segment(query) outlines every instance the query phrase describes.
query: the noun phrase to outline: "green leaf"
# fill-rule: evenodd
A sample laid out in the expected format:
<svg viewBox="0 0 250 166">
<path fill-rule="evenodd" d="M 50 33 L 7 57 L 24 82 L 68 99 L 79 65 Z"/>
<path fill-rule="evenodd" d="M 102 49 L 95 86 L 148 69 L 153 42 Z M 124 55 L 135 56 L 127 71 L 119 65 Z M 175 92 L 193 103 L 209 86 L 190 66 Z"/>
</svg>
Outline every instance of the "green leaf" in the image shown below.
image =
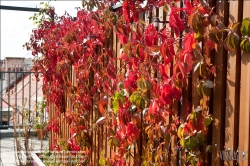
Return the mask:
<svg viewBox="0 0 250 166">
<path fill-rule="evenodd" d="M 232 29 L 234 32 L 234 29 L 241 23 L 239 22 L 235 23 L 232 25 Z"/>
<path fill-rule="evenodd" d="M 240 28 L 242 36 L 250 36 L 250 19 L 249 21 L 250 18 L 246 18 L 242 21 L 241 30 Z"/>
<path fill-rule="evenodd" d="M 164 7 L 163 9 L 165 13 L 168 13 L 169 12 L 169 8 L 167 2 L 166 4 L 165 2 Z"/>
<path fill-rule="evenodd" d="M 233 52 L 233 49 L 230 44 L 230 36 L 227 36 L 224 41 L 224 48 L 229 51 L 232 52 Z"/>
<path fill-rule="evenodd" d="M 244 51 L 247 52 L 245 45 L 248 40 L 249 39 L 243 39 L 240 44 L 241 51 L 242 50 Z"/>
<path fill-rule="evenodd" d="M 201 42 L 202 41 L 204 37 L 203 38 L 203 33 L 202 35 L 199 31 L 196 33 L 194 33 L 194 38 L 199 42 Z"/>
<path fill-rule="evenodd" d="M 179 127 L 177 132 L 177 136 L 180 138 L 182 138 L 184 133 L 184 129 L 181 127 Z"/>
<path fill-rule="evenodd" d="M 111 137 L 108 141 L 108 145 L 111 147 L 112 147 L 113 141 L 113 139 Z"/>
<path fill-rule="evenodd" d="M 115 114 L 116 114 L 118 109 L 119 109 L 119 102 L 116 100 L 112 102 L 113 109 Z"/>
<path fill-rule="evenodd" d="M 152 83 L 151 85 L 150 81 L 146 80 L 145 82 L 147 89 L 152 89 Z"/>
<path fill-rule="evenodd" d="M 183 138 L 180 140 L 180 145 L 183 147 L 185 147 L 186 140 Z"/>
<path fill-rule="evenodd" d="M 110 131 L 108 131 L 111 136 L 115 136 L 115 133 L 113 129 L 111 128 L 107 129 Z"/>
<path fill-rule="evenodd" d="M 139 79 L 138 78 L 137 83 L 138 88 L 143 90 L 144 88 L 145 90 L 144 81 L 143 79 Z"/>
<path fill-rule="evenodd" d="M 101 156 L 99 160 L 99 165 L 101 166 L 105 166 L 106 165 L 106 161 L 102 153 Z"/>
<path fill-rule="evenodd" d="M 205 88 L 207 87 L 203 86 L 202 89 L 203 94 L 207 96 L 210 96 L 211 92 L 210 88 Z"/>
<path fill-rule="evenodd" d="M 209 126 L 211 123 L 213 119 L 211 118 L 213 117 L 206 117 L 204 120 L 204 122 L 205 126 Z"/>
<path fill-rule="evenodd" d="M 113 144 L 118 147 L 120 147 L 120 142 L 118 138 L 117 137 L 113 137 L 112 140 Z"/>
<path fill-rule="evenodd" d="M 202 99 L 203 97 L 202 86 L 199 84 L 197 89 L 198 93 L 198 94 Z"/>
<path fill-rule="evenodd" d="M 225 44 L 227 49 L 228 48 L 230 52 L 231 50 L 231 52 L 236 50 L 236 49 L 239 44 L 239 38 L 237 34 L 233 33 L 230 34 L 230 36 L 229 34 L 225 40 Z"/>
<path fill-rule="evenodd" d="M 200 143 L 193 137 L 189 137 L 187 141 L 186 142 L 188 149 L 189 147 L 191 151 L 192 150 Z"/>
<path fill-rule="evenodd" d="M 218 27 L 213 27 L 210 32 L 209 34 L 209 38 L 214 42 L 218 44 L 219 44 L 219 42 L 222 38 L 222 32 L 221 31 L 216 28 Z"/>
<path fill-rule="evenodd" d="M 141 94 L 136 91 L 134 92 L 133 93 L 129 98 L 130 102 L 134 104 L 135 104 L 138 109 L 144 109 L 145 107 L 145 100 L 144 99 L 141 95 Z"/>
<path fill-rule="evenodd" d="M 124 88 L 124 83 L 123 82 L 119 82 L 118 85 L 119 88 L 122 89 Z"/>
<path fill-rule="evenodd" d="M 250 53 L 250 42 L 249 41 L 245 43 L 246 52 L 249 53 Z"/>
</svg>

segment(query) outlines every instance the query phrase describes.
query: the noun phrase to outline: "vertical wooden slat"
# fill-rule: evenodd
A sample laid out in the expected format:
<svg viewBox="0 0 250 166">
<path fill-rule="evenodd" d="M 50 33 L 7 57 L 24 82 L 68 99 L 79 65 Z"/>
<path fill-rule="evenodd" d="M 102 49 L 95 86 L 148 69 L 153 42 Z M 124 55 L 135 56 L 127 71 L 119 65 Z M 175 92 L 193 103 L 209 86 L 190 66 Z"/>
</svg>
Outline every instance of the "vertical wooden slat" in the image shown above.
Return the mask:
<svg viewBox="0 0 250 166">
<path fill-rule="evenodd" d="M 214 86 L 213 97 L 213 113 L 214 121 L 212 127 L 212 145 L 215 149 L 212 154 L 212 164 L 215 165 L 219 165 L 217 166 L 223 165 L 223 161 L 220 158 L 220 150 L 222 150 L 224 145 L 224 126 L 225 126 L 224 122 L 225 112 L 223 111 L 225 107 L 225 94 L 226 72 L 226 59 L 227 61 L 226 53 L 227 53 L 223 48 L 223 43 L 221 42 L 220 44 L 216 46 L 215 51 L 215 61 L 214 63 L 216 67 L 216 74 L 214 80 L 215 88 Z M 220 1 L 222 2 L 217 1 L 216 4 L 216 11 L 222 18 L 222 20 L 226 25 L 228 21 L 228 1 Z"/>
<path fill-rule="evenodd" d="M 238 51 L 233 53 L 229 52 L 228 51 L 227 62 L 227 74 L 226 91 L 226 95 L 225 122 L 225 147 L 226 149 L 230 149 L 230 153 L 233 157 L 233 152 L 237 150 L 238 138 L 238 128 L 239 103 L 239 93 L 237 93 L 239 86 L 239 81 L 241 80 L 237 80 L 237 75 L 240 74 L 237 69 L 241 66 L 237 65 L 240 57 L 239 50 L 236 50 Z M 229 10 L 230 14 L 229 21 L 231 23 L 235 23 L 239 21 L 241 21 L 239 17 L 239 16 L 242 11 L 242 1 L 230 1 L 229 4 Z M 236 161 L 234 160 L 225 160 L 223 165 L 236 165 Z"/>
<path fill-rule="evenodd" d="M 170 139 L 171 143 L 170 152 L 171 150 L 170 157 L 170 162 L 171 166 L 179 166 L 179 152 L 176 148 L 178 140 L 178 138 L 174 136 L 173 135 Z M 178 115 L 180 111 L 180 105 L 179 101 L 175 100 L 172 106 L 172 110 L 176 113 L 176 117 L 173 115 L 172 114 L 169 118 L 169 123 L 170 123 L 176 120 L 175 118 L 179 116 Z M 169 76 L 173 75 L 174 71 L 174 66 L 176 62 L 175 58 L 174 57 L 170 69 Z M 167 26 L 171 32 L 171 34 L 173 37 L 175 36 L 174 33 L 169 26 L 169 23 Z M 175 54 L 177 51 L 177 47 L 178 46 L 174 45 Z M 169 21 L 169 13 L 165 19 Z M 171 8 L 170 8 L 168 13 L 172 12 L 171 11 Z"/>
<path fill-rule="evenodd" d="M 249 166 L 250 162 L 249 160 L 250 158 L 250 145 L 249 141 L 250 141 L 249 137 L 250 133 L 249 129 L 250 127 L 250 80 L 250 57 L 249 53 L 243 53 L 241 59 L 241 75 L 240 96 L 240 105 L 239 126 L 239 165 L 242 166 Z M 249 17 L 250 1 L 244 1 L 243 4 L 243 19 Z M 245 157 L 243 159 L 243 152 L 245 153 Z"/>
<path fill-rule="evenodd" d="M 117 56 L 117 52 L 121 50 L 117 50 L 117 43 L 118 45 L 117 40 L 117 36 L 114 30 L 113 33 L 113 41 L 112 45 L 113 49 L 113 57 L 116 58 Z M 110 157 L 113 158 L 114 158 L 114 156 L 115 150 L 116 150 L 114 146 L 112 146 L 108 149 L 110 149 Z M 113 126 L 112 128 L 115 132 L 116 128 L 111 124 L 113 124 L 113 122 L 111 119 L 110 122 L 111 126 Z M 118 65 L 118 61 L 117 64 L 115 65 Z"/>
<path fill-rule="evenodd" d="M 170 140 L 171 138 L 169 134 L 166 134 L 165 138 L 164 139 L 165 143 L 162 147 L 163 159 L 164 164 L 169 165 L 171 158 L 170 159 L 171 153 L 171 146 L 169 149 L 169 145 L 171 140 Z M 169 18 L 170 17 L 166 16 L 166 12 L 164 10 L 164 6 L 159 8 L 159 15 L 158 13 L 159 20 L 165 20 L 163 21 L 167 20 L 168 22 Z M 169 24 L 165 24 L 161 23 L 159 25 L 158 31 L 162 30 L 164 28 L 169 29 Z M 171 119 L 170 116 L 172 115 L 170 115 L 166 118 L 166 122 L 165 127 L 170 124 Z M 160 74 L 158 70 L 157 72 L 157 76 L 158 80 L 160 78 Z M 162 44 L 161 42 L 163 41 L 159 41 L 160 43 L 158 44 Z M 168 74 L 170 77 L 170 70 Z M 162 59 L 161 60 L 162 62 Z"/>
<path fill-rule="evenodd" d="M 109 43 L 108 43 L 110 51 L 111 50 L 113 50 L 113 54 L 115 54 L 112 56 L 115 56 L 116 52 L 115 48 L 114 50 L 114 45 L 116 45 L 116 43 L 114 43 L 114 41 L 116 38 L 115 34 L 113 31 L 110 37 Z M 106 136 L 106 145 L 107 151 L 106 149 L 107 153 L 107 158 L 112 158 L 112 149 L 108 144 L 108 139 Z M 111 108 L 112 100 L 109 96 L 108 103 L 108 112 Z M 112 126 L 112 120 L 110 120 L 109 119 L 108 124 L 109 127 Z"/>
<path fill-rule="evenodd" d="M 141 117 L 142 121 L 141 126 L 142 126 L 141 131 L 142 132 L 141 135 L 142 138 L 141 143 L 141 152 L 142 150 L 141 154 L 143 158 L 144 155 L 145 157 L 146 158 L 148 154 L 147 149 L 148 151 L 147 146 L 147 140 L 144 138 L 147 138 L 147 134 L 145 128 L 146 128 L 144 124 L 145 122 L 143 120 L 143 114 Z M 151 19 L 150 21 L 151 13 L 148 11 L 143 14 L 144 15 L 144 19 L 146 24 L 146 26 L 150 23 Z M 146 159 L 143 159 L 143 163 L 144 161 Z"/>
</svg>

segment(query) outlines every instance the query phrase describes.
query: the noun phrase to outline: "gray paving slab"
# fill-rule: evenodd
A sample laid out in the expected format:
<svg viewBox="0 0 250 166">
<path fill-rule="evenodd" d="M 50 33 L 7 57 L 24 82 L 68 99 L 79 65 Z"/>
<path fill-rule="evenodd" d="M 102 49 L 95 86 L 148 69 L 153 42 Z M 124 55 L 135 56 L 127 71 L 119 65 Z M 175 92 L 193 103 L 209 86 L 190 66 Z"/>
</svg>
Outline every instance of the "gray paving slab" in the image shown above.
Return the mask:
<svg viewBox="0 0 250 166">
<path fill-rule="evenodd" d="M 13 137 L 11 138 L 4 138 L 0 139 L 0 157 L 1 161 L 0 162 L 0 166 L 13 166 L 17 165 L 16 162 L 15 154 L 16 152 L 14 147 L 15 143 L 15 141 Z M 42 151 L 45 151 L 43 150 L 48 149 L 48 139 L 43 140 L 42 142 L 35 137 L 31 137 L 29 140 L 30 144 L 32 148 L 32 151 L 40 152 L 41 150 L 41 143 L 42 145 Z M 22 143 L 20 144 L 24 145 L 24 138 L 20 138 L 20 139 Z M 25 154 L 23 153 L 25 152 L 21 151 L 22 154 Z M 22 147 L 24 147 L 23 145 Z"/>
</svg>

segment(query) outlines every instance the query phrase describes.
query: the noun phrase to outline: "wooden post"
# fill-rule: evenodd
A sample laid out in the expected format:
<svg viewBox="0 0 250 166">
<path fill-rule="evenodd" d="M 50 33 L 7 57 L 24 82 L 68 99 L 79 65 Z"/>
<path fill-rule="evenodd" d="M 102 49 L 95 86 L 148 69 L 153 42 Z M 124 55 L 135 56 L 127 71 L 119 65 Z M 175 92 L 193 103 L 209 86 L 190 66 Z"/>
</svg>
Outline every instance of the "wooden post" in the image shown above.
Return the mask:
<svg viewBox="0 0 250 166">
<path fill-rule="evenodd" d="M 212 107 L 214 120 L 212 126 L 212 146 L 214 150 L 213 149 L 212 156 L 212 164 L 218 166 L 224 165 L 223 164 L 223 162 L 220 157 L 220 151 L 223 150 L 224 142 L 224 131 L 225 125 L 224 121 L 225 116 L 225 112 L 223 111 L 225 107 L 225 100 L 226 68 L 227 54 L 226 50 L 224 50 L 222 41 L 220 44 L 216 45 L 215 52 L 215 60 L 214 64 L 216 67 L 216 74 L 214 80 L 215 88 L 214 86 L 213 97 L 213 109 Z M 228 1 L 216 1 L 216 13 L 223 17 L 222 18 L 222 23 L 223 21 L 226 25 L 228 21 Z"/>
<path fill-rule="evenodd" d="M 240 98 L 238 91 L 240 83 L 239 77 L 240 73 L 240 50 L 238 49 L 235 53 L 228 52 L 227 61 L 227 72 L 226 93 L 226 97 L 225 118 L 225 145 L 226 151 L 230 149 L 230 153 L 233 157 L 234 152 L 238 151 L 237 150 L 238 142 L 238 133 L 239 111 L 239 96 Z M 229 13 L 230 11 L 229 23 L 234 23 L 238 22 L 243 20 L 239 18 L 242 14 L 242 6 L 243 2 L 241 1 L 230 1 L 229 4 Z M 231 166 L 236 164 L 236 160 L 226 160 L 225 159 L 224 164 L 225 165 Z M 237 27 L 238 31 L 239 33 L 239 27 L 238 29 Z"/>
<path fill-rule="evenodd" d="M 243 53 L 241 59 L 241 75 L 240 96 L 240 105 L 239 126 L 239 165 L 242 166 L 249 166 L 250 162 L 249 160 L 250 158 L 250 147 L 249 141 L 250 141 L 249 137 L 250 133 L 249 129 L 250 127 L 250 80 L 250 57 L 249 53 Z M 243 4 L 243 19 L 249 17 L 250 1 L 244 1 Z"/>
</svg>

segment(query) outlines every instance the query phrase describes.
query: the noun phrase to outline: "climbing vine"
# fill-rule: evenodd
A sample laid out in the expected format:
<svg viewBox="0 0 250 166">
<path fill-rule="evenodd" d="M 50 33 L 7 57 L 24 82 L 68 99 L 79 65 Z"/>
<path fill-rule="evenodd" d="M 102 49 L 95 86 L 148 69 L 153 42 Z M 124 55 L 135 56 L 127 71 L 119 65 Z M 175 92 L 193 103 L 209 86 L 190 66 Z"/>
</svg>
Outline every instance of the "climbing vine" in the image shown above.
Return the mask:
<svg viewBox="0 0 250 166">
<path fill-rule="evenodd" d="M 51 119 L 47 129 L 59 134 L 59 116 L 63 115 L 67 123 L 71 125 L 70 132 L 71 136 L 69 140 L 54 140 L 54 147 L 58 150 L 67 150 L 84 152 L 84 162 L 91 166 L 90 150 L 92 142 L 91 133 L 101 125 L 107 126 L 109 145 L 116 147 L 116 152 L 113 158 L 100 157 L 99 165 L 126 165 L 127 160 L 131 155 L 129 150 L 137 145 L 143 134 L 146 141 L 145 155 L 140 158 L 134 158 L 134 162 L 140 165 L 164 165 L 163 156 L 168 154 L 169 150 L 158 150 L 171 143 L 168 138 L 173 136 L 179 138 L 175 148 L 187 151 L 187 163 L 194 165 L 202 165 L 204 161 L 204 154 L 210 151 L 211 146 L 207 145 L 206 140 L 208 127 L 213 119 L 209 112 L 209 107 L 204 105 L 203 100 L 205 96 L 209 102 L 210 91 L 214 86 L 212 77 L 216 72 L 216 67 L 209 60 L 211 51 L 217 45 L 223 44 L 228 51 L 235 51 L 239 45 L 243 51 L 250 53 L 250 23 L 249 18 L 244 19 L 242 23 L 233 23 L 226 27 L 215 12 L 213 7 L 209 6 L 206 2 L 184 0 L 184 7 L 178 7 L 175 0 L 148 0 L 146 4 L 139 0 L 123 0 L 121 9 L 114 11 L 109 3 L 117 4 L 117 0 L 100 2 L 95 0 L 82 1 L 84 9 L 78 9 L 76 19 L 66 14 L 62 16 L 57 16 L 54 10 L 48 6 L 40 14 L 50 15 L 38 21 L 39 25 L 37 29 L 34 29 L 29 42 L 25 44 L 27 50 L 31 50 L 36 59 L 34 69 L 43 74 L 43 91 L 47 102 L 54 105 L 56 116 Z M 148 24 L 139 19 L 139 14 L 161 7 L 169 14 L 169 28 L 156 29 L 152 23 Z M 174 107 L 174 103 L 180 103 L 187 99 L 183 99 L 183 90 L 186 85 L 188 78 L 194 75 L 198 74 L 197 92 L 199 97 L 196 101 L 188 101 L 184 112 L 178 113 Z M 120 55 L 118 58 L 110 44 L 114 37 L 113 31 L 116 35 L 121 46 Z M 96 112 L 93 121 L 89 121 L 91 112 Z M 71 80 L 72 68 L 75 76 L 75 83 Z M 236 26 L 240 27 L 241 35 L 235 32 Z M 154 152 L 155 157 L 151 162 L 147 162 Z M 67 106 L 67 100 L 71 100 L 71 107 Z M 199 103 L 196 107 L 192 106 L 191 102 Z M 37 15 L 32 18 L 37 21 Z"/>
</svg>

